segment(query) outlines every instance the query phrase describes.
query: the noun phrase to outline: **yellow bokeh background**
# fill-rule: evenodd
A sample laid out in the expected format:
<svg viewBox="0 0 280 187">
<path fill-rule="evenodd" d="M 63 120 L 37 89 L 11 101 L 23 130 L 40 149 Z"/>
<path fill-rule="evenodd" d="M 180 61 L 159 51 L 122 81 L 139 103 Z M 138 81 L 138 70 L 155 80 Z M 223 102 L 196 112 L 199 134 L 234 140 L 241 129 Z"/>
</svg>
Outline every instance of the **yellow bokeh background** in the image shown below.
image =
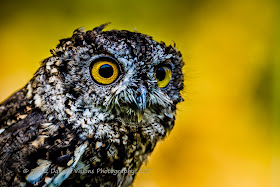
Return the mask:
<svg viewBox="0 0 280 187">
<path fill-rule="evenodd" d="M 139 173 L 134 183 L 135 187 L 145 186 L 158 187 L 180 186 L 199 187 L 280 187 L 280 133 L 278 112 L 280 112 L 280 65 L 276 62 L 280 62 L 279 26 L 277 22 L 279 7 L 279 3 L 275 0 L 186 0 L 136 1 L 98 0 L 94 1 L 86 0 L 76 1 L 72 0 L 24 1 L 5 1 L 0 1 L 0 100 L 2 101 L 29 81 L 39 66 L 41 60 L 50 56 L 49 50 L 55 47 L 60 39 L 69 37 L 76 28 L 83 26 L 88 30 L 103 23 L 113 22 L 107 29 L 124 29 L 132 31 L 136 28 L 140 32 L 153 36 L 155 40 L 164 41 L 168 44 L 175 42 L 177 47 L 182 53 L 186 64 L 184 68 L 185 76 L 185 89 L 183 93 L 186 102 L 179 105 L 177 118 L 174 129 L 164 141 L 159 143 L 146 164 L 142 166 L 142 171 L 146 171 L 150 168 L 149 173 Z"/>
</svg>

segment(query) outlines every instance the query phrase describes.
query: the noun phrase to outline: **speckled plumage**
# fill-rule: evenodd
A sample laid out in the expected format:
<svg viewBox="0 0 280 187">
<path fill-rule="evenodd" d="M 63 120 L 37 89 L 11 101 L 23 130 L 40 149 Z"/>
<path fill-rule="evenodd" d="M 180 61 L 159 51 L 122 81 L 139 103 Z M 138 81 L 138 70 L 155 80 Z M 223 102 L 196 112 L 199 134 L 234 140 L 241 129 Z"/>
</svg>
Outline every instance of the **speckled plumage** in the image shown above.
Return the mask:
<svg viewBox="0 0 280 187">
<path fill-rule="evenodd" d="M 52 56 L 43 61 L 42 65 L 28 84 L 5 101 L 0 106 L 0 122 L 1 126 L 0 145 L 1 149 L 0 162 L 1 186 L 74 186 L 78 184 L 82 186 L 128 186 L 132 183 L 137 171 L 153 150 L 159 140 L 163 139 L 173 127 L 176 113 L 176 105 L 183 100 L 179 91 L 183 89 L 182 57 L 180 53 L 173 47 L 155 41 L 149 36 L 140 33 L 116 30 L 102 31 L 106 25 L 102 25 L 86 32 L 82 29 L 75 30 L 71 38 L 60 40 L 60 44 L 52 51 Z M 108 85 L 101 85 L 92 80 L 90 68 L 93 61 L 103 56 L 117 60 L 122 70 L 117 80 Z M 170 82 L 165 88 L 159 88 L 155 76 L 155 68 L 163 63 L 171 67 L 172 75 Z M 135 101 L 140 86 L 145 87 L 146 105 L 141 122 L 136 119 L 138 110 Z M 96 171 L 102 169 L 103 173 Z"/>
</svg>

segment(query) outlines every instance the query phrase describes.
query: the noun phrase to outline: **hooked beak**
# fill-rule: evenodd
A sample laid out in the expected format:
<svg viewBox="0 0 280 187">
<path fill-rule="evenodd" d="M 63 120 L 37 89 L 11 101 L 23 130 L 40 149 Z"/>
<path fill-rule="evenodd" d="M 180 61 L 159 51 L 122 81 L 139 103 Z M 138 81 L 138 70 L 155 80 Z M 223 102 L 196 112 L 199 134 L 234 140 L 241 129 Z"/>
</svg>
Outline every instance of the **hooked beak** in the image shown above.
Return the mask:
<svg viewBox="0 0 280 187">
<path fill-rule="evenodd" d="M 137 90 L 136 103 L 138 108 L 137 115 L 138 119 L 138 123 L 140 123 L 143 117 L 145 109 L 146 109 L 146 98 L 147 88 L 141 84 Z"/>
</svg>

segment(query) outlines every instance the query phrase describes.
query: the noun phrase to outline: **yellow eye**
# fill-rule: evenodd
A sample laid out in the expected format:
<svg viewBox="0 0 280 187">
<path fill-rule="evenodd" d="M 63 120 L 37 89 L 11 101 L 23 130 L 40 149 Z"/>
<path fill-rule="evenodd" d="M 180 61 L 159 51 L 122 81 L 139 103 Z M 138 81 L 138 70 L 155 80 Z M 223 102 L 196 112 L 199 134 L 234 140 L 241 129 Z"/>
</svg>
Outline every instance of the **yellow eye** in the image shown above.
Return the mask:
<svg viewBox="0 0 280 187">
<path fill-rule="evenodd" d="M 171 69 L 169 67 L 164 66 L 156 68 L 155 75 L 155 77 L 157 81 L 159 87 L 162 88 L 166 87 L 170 81 L 171 79 Z"/>
<path fill-rule="evenodd" d="M 92 67 L 91 72 L 93 78 L 97 83 L 105 85 L 113 83 L 118 77 L 119 76 L 119 72 L 118 65 L 115 63 L 109 60 L 102 60 L 95 62 Z"/>
</svg>

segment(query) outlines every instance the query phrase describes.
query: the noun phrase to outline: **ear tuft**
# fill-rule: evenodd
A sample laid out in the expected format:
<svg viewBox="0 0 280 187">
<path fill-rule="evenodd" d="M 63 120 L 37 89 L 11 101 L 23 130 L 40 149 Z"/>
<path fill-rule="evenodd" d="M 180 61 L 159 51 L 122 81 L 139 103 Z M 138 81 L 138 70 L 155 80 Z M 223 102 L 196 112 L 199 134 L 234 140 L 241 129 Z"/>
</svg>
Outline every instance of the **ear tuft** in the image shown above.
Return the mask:
<svg viewBox="0 0 280 187">
<path fill-rule="evenodd" d="M 111 23 L 112 22 L 107 22 L 109 23 L 106 23 L 94 28 L 93 31 L 97 33 L 101 32 L 105 27 Z"/>
</svg>

